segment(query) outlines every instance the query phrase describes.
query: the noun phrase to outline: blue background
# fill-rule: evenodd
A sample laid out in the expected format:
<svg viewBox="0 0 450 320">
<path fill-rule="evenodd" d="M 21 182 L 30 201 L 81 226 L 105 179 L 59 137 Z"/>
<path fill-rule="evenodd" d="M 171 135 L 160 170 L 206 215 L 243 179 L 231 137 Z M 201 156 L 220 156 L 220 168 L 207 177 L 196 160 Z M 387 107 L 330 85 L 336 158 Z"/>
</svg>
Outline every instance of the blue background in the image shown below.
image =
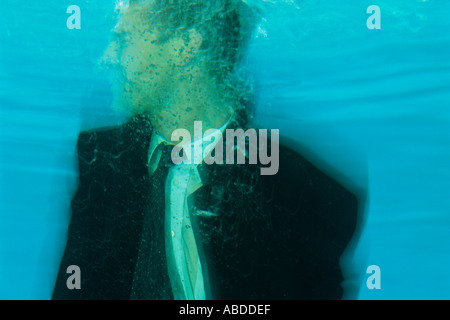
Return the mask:
<svg viewBox="0 0 450 320">
<path fill-rule="evenodd" d="M 442 0 L 354 1 L 253 1 L 262 7 L 264 18 L 250 48 L 248 65 L 253 74 L 258 100 L 256 121 L 267 127 L 280 129 L 282 135 L 299 143 L 299 150 L 346 185 L 354 187 L 368 185 L 369 197 L 359 240 L 353 243 L 342 262 L 346 272 L 345 288 L 359 287 L 358 299 L 450 299 L 450 169 L 450 19 L 450 2 Z M 119 123 L 124 119 L 111 110 L 111 96 L 106 73 L 97 69 L 97 61 L 108 44 L 109 32 L 114 25 L 114 1 L 50 0 L 43 2 L 2 0 L 0 4 L 0 299 L 49 299 L 63 250 L 65 233 L 70 216 L 69 205 L 77 183 L 75 145 L 78 132 L 83 129 Z M 379 5 L 382 13 L 382 30 L 368 30 L 366 8 L 374 4 Z M 74 3 L 81 8 L 81 30 L 68 30 L 66 8 Z M 366 268 L 377 264 L 381 269 L 381 290 L 368 290 Z"/>
</svg>

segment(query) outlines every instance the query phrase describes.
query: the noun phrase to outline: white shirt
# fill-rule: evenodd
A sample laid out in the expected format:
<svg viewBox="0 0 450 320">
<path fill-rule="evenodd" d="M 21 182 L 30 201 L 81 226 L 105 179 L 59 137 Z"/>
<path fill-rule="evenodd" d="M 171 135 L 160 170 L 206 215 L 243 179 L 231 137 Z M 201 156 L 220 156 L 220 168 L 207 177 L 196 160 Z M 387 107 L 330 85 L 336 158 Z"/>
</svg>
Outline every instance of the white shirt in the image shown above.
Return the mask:
<svg viewBox="0 0 450 320">
<path fill-rule="evenodd" d="M 203 271 L 207 267 L 202 265 L 199 257 L 187 202 L 188 197 L 203 185 L 201 178 L 197 169 L 198 165 L 194 159 L 204 159 L 215 147 L 229 122 L 228 122 L 219 129 L 205 137 L 183 146 L 184 149 L 190 148 L 191 152 L 185 152 L 186 156 L 191 155 L 192 159 L 188 159 L 187 164 L 174 165 L 169 171 L 165 186 L 165 247 L 167 260 L 168 272 L 175 300 L 206 300 Z M 160 143 L 173 144 L 167 141 L 157 134 L 153 134 L 149 150 L 149 175 L 153 174 L 159 163 L 162 154 L 155 154 L 156 149 Z M 195 154 L 193 150 L 202 151 L 201 155 Z M 211 137 L 215 137 L 214 142 Z"/>
</svg>

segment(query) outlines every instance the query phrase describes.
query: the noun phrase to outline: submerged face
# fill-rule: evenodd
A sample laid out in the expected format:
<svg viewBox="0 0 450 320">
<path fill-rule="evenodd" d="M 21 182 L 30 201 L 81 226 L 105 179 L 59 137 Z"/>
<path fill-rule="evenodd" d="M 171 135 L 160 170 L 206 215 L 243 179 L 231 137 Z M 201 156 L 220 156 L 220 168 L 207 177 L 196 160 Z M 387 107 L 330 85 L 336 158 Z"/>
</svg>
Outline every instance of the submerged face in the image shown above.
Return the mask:
<svg viewBox="0 0 450 320">
<path fill-rule="evenodd" d="M 115 38 L 106 51 L 103 60 L 112 63 L 118 68 L 119 76 L 115 90 L 116 99 L 115 103 L 134 113 L 151 112 L 156 108 L 163 105 L 174 85 L 182 49 L 181 40 L 175 38 L 165 42 L 161 41 L 157 26 L 152 24 L 145 16 L 149 16 L 137 7 L 130 7 L 122 11 L 121 20 L 114 30 Z"/>
<path fill-rule="evenodd" d="M 172 25 L 180 25 L 173 30 L 163 29 L 163 25 L 167 25 L 167 18 L 174 18 L 170 16 L 161 16 L 161 14 L 170 14 L 169 11 L 160 11 L 155 14 L 149 7 L 144 5 L 135 4 L 121 11 L 121 20 L 114 30 L 115 38 L 106 51 L 103 60 L 113 64 L 119 72 L 113 83 L 115 99 L 114 103 L 117 110 L 123 110 L 136 114 L 147 114 L 155 130 L 167 140 L 175 129 L 184 128 L 192 131 L 195 121 L 203 121 L 205 129 L 221 127 L 234 113 L 234 101 L 227 100 L 225 85 L 219 82 L 216 76 L 212 75 L 210 65 L 206 63 L 210 57 L 205 52 L 203 35 L 198 30 L 198 25 L 186 27 L 176 19 Z M 165 30 L 168 38 L 163 39 L 163 34 L 158 30 Z"/>
</svg>

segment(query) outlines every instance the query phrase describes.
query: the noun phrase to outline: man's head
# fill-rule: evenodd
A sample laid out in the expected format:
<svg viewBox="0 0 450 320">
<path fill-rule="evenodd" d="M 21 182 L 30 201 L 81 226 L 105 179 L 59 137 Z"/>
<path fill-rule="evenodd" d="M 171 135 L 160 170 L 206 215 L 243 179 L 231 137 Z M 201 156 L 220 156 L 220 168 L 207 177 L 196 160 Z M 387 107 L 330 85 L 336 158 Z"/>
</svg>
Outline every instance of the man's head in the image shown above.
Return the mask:
<svg viewBox="0 0 450 320">
<path fill-rule="evenodd" d="M 175 36 L 185 34 L 186 30 L 196 30 L 202 38 L 202 43 L 200 47 L 200 56 L 210 72 L 216 77 L 223 79 L 238 66 L 243 57 L 248 40 L 252 30 L 249 19 L 250 11 L 246 4 L 241 0 L 156 0 L 151 1 L 153 8 L 157 9 L 155 12 L 155 19 L 160 22 L 160 29 L 163 39 L 169 39 Z"/>
<path fill-rule="evenodd" d="M 222 99 L 234 100 L 234 105 L 240 98 L 241 94 L 236 86 L 236 73 L 245 54 L 247 44 L 253 29 L 253 16 L 248 6 L 241 0 L 135 0 L 121 10 L 121 19 L 115 30 L 116 38 L 107 51 L 105 57 L 117 63 L 121 71 L 122 79 L 119 83 L 121 93 L 120 105 L 133 113 L 157 113 L 159 108 L 165 108 L 169 105 L 173 105 L 175 97 L 183 94 L 188 97 L 188 104 L 192 100 L 191 108 L 195 108 L 202 100 L 216 103 Z M 238 106 L 233 105 L 233 110 Z"/>
</svg>

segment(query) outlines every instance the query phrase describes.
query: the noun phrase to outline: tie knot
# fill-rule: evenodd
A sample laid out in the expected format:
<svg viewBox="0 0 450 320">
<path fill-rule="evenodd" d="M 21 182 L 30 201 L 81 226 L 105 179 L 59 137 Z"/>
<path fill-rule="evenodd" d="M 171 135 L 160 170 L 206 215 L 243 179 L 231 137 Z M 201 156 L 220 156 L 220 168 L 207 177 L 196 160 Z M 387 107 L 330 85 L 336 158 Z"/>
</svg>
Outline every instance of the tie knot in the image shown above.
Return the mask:
<svg viewBox="0 0 450 320">
<path fill-rule="evenodd" d="M 152 153 L 149 158 L 149 173 L 152 174 L 156 171 L 156 169 L 161 167 L 169 168 L 173 166 L 174 164 L 172 160 L 172 151 L 174 146 L 172 145 L 167 144 L 163 143 L 160 143 L 155 149 Z"/>
</svg>

